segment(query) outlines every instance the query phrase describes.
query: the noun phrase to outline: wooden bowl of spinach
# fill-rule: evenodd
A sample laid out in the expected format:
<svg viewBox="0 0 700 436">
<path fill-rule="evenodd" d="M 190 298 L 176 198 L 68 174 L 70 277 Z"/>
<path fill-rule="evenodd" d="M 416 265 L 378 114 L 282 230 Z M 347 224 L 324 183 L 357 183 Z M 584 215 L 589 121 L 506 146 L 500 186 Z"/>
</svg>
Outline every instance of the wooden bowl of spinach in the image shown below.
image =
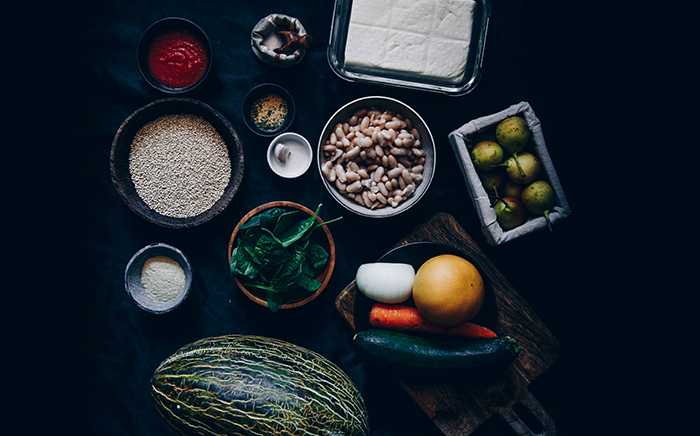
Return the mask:
<svg viewBox="0 0 700 436">
<path fill-rule="evenodd" d="M 335 245 L 327 225 L 343 217 L 324 222 L 319 216 L 321 205 L 314 211 L 302 205 L 287 201 L 275 201 L 256 207 L 242 218 L 234 230 L 229 241 L 228 252 L 230 271 L 237 285 L 246 296 L 259 305 L 267 307 L 273 312 L 302 306 L 316 298 L 327 285 L 335 265 Z"/>
</svg>

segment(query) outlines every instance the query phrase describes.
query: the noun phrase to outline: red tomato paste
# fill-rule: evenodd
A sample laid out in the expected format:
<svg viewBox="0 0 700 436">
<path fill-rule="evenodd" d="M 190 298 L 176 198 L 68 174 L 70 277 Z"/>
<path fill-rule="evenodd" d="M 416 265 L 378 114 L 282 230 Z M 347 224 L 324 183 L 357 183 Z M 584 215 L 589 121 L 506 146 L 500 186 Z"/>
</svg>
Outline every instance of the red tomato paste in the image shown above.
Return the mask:
<svg viewBox="0 0 700 436">
<path fill-rule="evenodd" d="M 164 33 L 155 38 L 149 50 L 148 57 L 148 64 L 151 73 L 156 80 L 167 87 L 181 89 L 194 85 L 201 79 L 206 71 L 208 62 L 208 54 L 201 40 L 191 33 L 181 30 L 172 30 Z"/>
</svg>

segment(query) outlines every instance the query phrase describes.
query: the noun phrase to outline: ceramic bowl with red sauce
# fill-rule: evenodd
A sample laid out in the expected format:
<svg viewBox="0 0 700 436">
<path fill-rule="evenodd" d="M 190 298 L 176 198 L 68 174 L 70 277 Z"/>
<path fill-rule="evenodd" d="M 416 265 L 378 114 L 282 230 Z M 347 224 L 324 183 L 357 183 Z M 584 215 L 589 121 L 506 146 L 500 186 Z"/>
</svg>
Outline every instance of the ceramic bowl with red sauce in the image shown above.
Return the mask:
<svg viewBox="0 0 700 436">
<path fill-rule="evenodd" d="M 184 93 L 193 89 L 203 82 L 211 69 L 212 59 L 212 48 L 209 38 L 198 25 L 187 19 L 175 17 L 168 17 L 155 22 L 145 30 L 139 41 L 137 49 L 137 65 L 142 76 L 151 86 L 165 93 L 174 94 Z"/>
</svg>

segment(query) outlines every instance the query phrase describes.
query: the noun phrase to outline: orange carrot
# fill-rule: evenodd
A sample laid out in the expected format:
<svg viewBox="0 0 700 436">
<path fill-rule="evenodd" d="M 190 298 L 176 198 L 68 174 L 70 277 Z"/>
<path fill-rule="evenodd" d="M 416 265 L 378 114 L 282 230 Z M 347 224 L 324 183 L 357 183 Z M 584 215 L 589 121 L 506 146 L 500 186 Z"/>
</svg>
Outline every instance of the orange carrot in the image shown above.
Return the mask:
<svg viewBox="0 0 700 436">
<path fill-rule="evenodd" d="M 497 335 L 489 328 L 468 322 L 452 327 L 441 326 L 430 321 L 424 318 L 416 308 L 409 306 L 377 303 L 372 306 L 370 313 L 370 323 L 373 327 L 393 330 L 408 331 L 462 336 L 472 338 L 483 338 L 496 337 Z"/>
</svg>

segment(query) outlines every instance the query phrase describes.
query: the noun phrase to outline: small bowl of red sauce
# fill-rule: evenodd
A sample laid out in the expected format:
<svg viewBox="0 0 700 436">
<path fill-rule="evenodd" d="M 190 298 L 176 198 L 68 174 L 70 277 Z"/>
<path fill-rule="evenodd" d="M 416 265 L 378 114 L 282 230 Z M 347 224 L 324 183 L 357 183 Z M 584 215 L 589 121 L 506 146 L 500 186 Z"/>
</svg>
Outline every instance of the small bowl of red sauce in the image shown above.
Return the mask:
<svg viewBox="0 0 700 436">
<path fill-rule="evenodd" d="M 176 94 L 187 92 L 193 89 L 203 82 L 211 69 L 212 59 L 212 48 L 209 38 L 201 28 L 193 22 L 184 18 L 168 17 L 155 22 L 146 29 L 140 38 L 137 49 L 137 65 L 142 76 L 151 86 L 165 93 Z"/>
</svg>

